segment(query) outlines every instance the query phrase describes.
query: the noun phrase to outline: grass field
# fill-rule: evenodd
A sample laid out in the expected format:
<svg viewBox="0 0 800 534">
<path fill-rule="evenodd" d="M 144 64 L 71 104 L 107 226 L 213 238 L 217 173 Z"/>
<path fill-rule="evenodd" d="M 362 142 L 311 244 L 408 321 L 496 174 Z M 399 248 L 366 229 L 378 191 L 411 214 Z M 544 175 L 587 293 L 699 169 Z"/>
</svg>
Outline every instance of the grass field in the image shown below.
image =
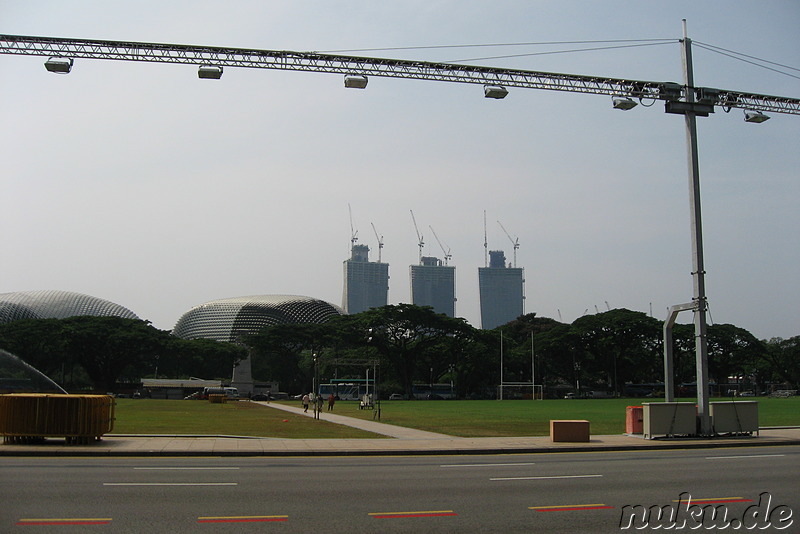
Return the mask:
<svg viewBox="0 0 800 534">
<path fill-rule="evenodd" d="M 625 430 L 626 406 L 641 405 L 642 399 L 572 399 L 568 400 L 444 401 L 383 401 L 380 422 L 463 437 L 549 436 L 549 419 L 585 419 L 591 421 L 591 432 L 595 435 L 622 434 Z M 115 434 L 185 434 L 257 436 L 281 438 L 373 438 L 381 436 L 270 408 L 244 401 L 216 404 L 199 401 L 117 399 Z M 800 425 L 800 397 L 787 398 L 755 398 L 759 403 L 759 422 L 761 427 Z M 357 402 L 338 401 L 335 406 L 335 414 L 372 420 L 375 414 L 372 410 L 359 410 Z M 288 405 L 301 406 L 296 400 Z"/>
<path fill-rule="evenodd" d="M 264 407 L 258 404 L 245 401 L 214 404 L 208 402 L 187 400 L 117 399 L 114 434 L 177 434 L 253 436 L 302 439 L 323 438 L 382 438 L 383 436 L 279 410 Z"/>
<path fill-rule="evenodd" d="M 620 434 L 625 432 L 626 407 L 641 404 L 652 399 L 562 399 L 537 401 L 530 400 L 480 401 L 382 401 L 381 422 L 464 437 L 537 436 L 549 436 L 549 420 L 554 419 L 584 419 L 590 421 L 592 435 Z M 759 426 L 800 425 L 800 397 L 786 398 L 758 398 L 759 406 Z M 358 402 L 335 404 L 337 414 L 372 419 L 372 411 L 358 409 Z M 693 401 L 696 399 L 678 399 L 682 401 Z"/>
</svg>

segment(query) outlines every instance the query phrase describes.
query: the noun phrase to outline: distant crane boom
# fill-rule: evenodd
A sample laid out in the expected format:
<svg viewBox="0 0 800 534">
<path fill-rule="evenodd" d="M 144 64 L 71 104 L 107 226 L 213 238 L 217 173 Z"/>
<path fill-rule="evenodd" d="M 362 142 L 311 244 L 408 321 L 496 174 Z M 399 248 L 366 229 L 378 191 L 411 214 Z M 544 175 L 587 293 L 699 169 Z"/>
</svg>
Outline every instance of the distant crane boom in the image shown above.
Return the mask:
<svg viewBox="0 0 800 534">
<path fill-rule="evenodd" d="M 513 265 L 516 269 L 517 264 L 516 259 L 517 254 L 517 250 L 519 247 L 519 241 L 518 237 L 513 239 L 505 228 L 500 221 L 497 221 L 500 226 L 511 242 L 513 246 Z"/>
<path fill-rule="evenodd" d="M 485 209 L 483 213 L 484 231 L 484 243 L 485 263 L 485 267 L 489 267 L 488 254 L 488 241 L 487 232 L 486 213 Z"/>
<path fill-rule="evenodd" d="M 351 250 L 358 240 L 357 235 L 358 231 L 354 229 L 352 210 L 350 205 L 348 202 L 348 209 L 350 222 L 351 236 Z"/>
<path fill-rule="evenodd" d="M 418 239 L 419 255 L 419 264 L 422 265 L 422 260 L 424 244 L 423 237 L 419 232 L 416 220 L 412 210 L 410 210 L 413 222 Z"/>
<path fill-rule="evenodd" d="M 432 226 L 429 227 L 441 249 L 444 255 L 444 265 L 448 265 L 449 260 L 452 256 L 450 254 L 450 248 L 445 249 L 445 247 L 442 243 Z"/>
<path fill-rule="evenodd" d="M 381 263 L 382 251 L 382 249 L 384 245 L 383 240 L 383 236 L 379 236 L 374 224 L 372 222 L 371 225 L 375 234 L 378 244 L 378 263 Z"/>
</svg>

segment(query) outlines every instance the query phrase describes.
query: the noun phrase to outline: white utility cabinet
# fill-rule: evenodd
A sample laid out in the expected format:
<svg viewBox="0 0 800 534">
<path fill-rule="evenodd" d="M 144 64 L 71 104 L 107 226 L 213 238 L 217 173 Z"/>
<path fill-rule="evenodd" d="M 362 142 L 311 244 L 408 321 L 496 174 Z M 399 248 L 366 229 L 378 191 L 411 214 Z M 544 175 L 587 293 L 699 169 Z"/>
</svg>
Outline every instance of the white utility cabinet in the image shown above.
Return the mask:
<svg viewBox="0 0 800 534">
<path fill-rule="evenodd" d="M 757 433 L 759 428 L 758 417 L 758 401 L 720 401 L 710 403 L 710 414 L 714 431 L 716 434 L 725 433 Z"/>
<path fill-rule="evenodd" d="M 697 431 L 697 411 L 695 403 L 677 402 L 663 402 L 659 403 L 643 403 L 643 438 L 650 439 L 656 436 L 695 435 Z"/>
</svg>

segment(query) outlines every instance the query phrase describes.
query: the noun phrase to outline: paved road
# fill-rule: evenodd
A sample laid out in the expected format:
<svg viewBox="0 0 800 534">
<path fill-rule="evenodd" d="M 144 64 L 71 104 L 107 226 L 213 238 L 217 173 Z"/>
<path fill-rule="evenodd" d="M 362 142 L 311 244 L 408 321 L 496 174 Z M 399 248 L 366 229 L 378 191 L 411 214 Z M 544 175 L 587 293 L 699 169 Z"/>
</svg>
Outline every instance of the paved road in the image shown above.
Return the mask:
<svg viewBox="0 0 800 534">
<path fill-rule="evenodd" d="M 650 450 L 588 453 L 402 457 L 369 457 L 65 458 L 0 457 L 0 532 L 133 532 L 270 532 L 552 532 L 589 533 L 617 532 L 624 505 L 669 506 L 685 491 L 695 499 L 737 499 L 724 505 L 731 519 L 740 518 L 747 507 L 758 504 L 761 492 L 770 492 L 772 509 L 782 504 L 793 511 L 800 510 L 800 496 L 795 489 L 800 471 L 800 446 L 699 450 Z M 53 524 L 85 522 L 93 525 Z M 796 524 L 782 532 L 797 531 Z"/>
</svg>

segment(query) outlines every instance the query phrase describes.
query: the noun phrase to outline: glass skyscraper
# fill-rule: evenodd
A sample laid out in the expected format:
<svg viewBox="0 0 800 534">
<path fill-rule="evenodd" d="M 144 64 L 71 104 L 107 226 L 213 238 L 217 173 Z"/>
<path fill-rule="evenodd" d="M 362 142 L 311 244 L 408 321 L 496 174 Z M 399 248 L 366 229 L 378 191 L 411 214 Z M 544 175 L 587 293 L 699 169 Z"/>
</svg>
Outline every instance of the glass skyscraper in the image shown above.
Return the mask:
<svg viewBox="0 0 800 534">
<path fill-rule="evenodd" d="M 431 306 L 436 313 L 441 313 L 451 317 L 455 317 L 455 267 L 444 265 L 437 257 L 422 257 L 421 265 L 410 265 L 412 304 L 419 306 Z"/>
<path fill-rule="evenodd" d="M 488 267 L 479 268 L 479 283 L 481 322 L 481 329 L 492 329 L 505 324 L 524 314 L 524 269 L 506 266 L 504 251 L 489 251 L 490 261 Z"/>
<path fill-rule="evenodd" d="M 388 302 L 388 264 L 379 262 L 368 262 L 369 247 L 365 245 L 353 245 L 350 259 L 344 261 L 344 273 L 343 308 L 348 315 L 362 312 L 372 308 L 386 306 Z"/>
</svg>

